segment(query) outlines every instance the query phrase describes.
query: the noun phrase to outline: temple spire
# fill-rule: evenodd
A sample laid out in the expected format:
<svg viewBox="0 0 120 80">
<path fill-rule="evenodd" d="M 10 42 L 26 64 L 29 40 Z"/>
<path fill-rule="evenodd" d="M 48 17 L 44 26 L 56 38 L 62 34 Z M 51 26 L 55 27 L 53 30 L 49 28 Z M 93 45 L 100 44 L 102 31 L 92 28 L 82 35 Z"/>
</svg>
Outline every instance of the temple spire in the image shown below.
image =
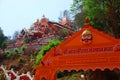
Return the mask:
<svg viewBox="0 0 120 80">
<path fill-rule="evenodd" d="M 42 17 L 44 18 L 45 17 L 44 13 Z"/>
</svg>

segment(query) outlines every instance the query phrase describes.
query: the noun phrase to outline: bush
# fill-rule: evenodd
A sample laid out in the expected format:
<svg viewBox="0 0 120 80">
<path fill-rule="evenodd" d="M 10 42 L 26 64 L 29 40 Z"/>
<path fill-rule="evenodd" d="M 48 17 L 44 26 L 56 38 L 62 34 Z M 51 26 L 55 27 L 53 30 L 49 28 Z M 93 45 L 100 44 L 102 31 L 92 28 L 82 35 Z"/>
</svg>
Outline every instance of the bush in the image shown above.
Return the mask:
<svg viewBox="0 0 120 80">
<path fill-rule="evenodd" d="M 24 38 L 23 42 L 24 41 L 26 43 L 27 43 L 31 42 L 31 38 Z"/>
<path fill-rule="evenodd" d="M 19 49 L 18 48 L 14 48 L 14 51 L 17 55 L 19 53 Z"/>
<path fill-rule="evenodd" d="M 36 58 L 36 64 L 37 66 L 40 62 L 42 58 L 45 54 L 45 53 L 51 49 L 53 47 L 58 46 L 56 45 L 60 44 L 60 40 L 56 39 L 58 40 L 52 41 L 54 40 L 50 40 L 49 44 L 47 46 L 43 46 L 40 52 L 38 52 L 38 54 Z"/>
<path fill-rule="evenodd" d="M 22 50 L 25 54 L 25 49 L 28 47 L 24 45 L 21 47 L 21 52 Z"/>
<path fill-rule="evenodd" d="M 19 64 L 20 63 L 24 62 L 24 60 L 21 56 L 18 60 Z"/>
<path fill-rule="evenodd" d="M 39 53 L 36 59 L 36 65 L 39 65 L 40 62 L 43 56 L 43 55 Z"/>
<path fill-rule="evenodd" d="M 48 45 L 51 47 L 54 47 L 54 41 L 52 40 L 50 40 Z"/>
<path fill-rule="evenodd" d="M 8 59 L 11 55 L 11 52 L 8 50 L 7 51 L 6 49 L 5 54 Z"/>
<path fill-rule="evenodd" d="M 43 54 L 44 56 L 46 52 L 50 50 L 51 47 L 49 45 L 47 46 L 43 46 L 42 49 L 43 53 L 44 52 Z"/>
<path fill-rule="evenodd" d="M 61 29 L 59 35 L 61 35 L 60 39 L 61 37 L 61 39 L 65 39 L 65 37 L 69 36 L 70 33 L 69 32 L 67 29 Z"/>
</svg>

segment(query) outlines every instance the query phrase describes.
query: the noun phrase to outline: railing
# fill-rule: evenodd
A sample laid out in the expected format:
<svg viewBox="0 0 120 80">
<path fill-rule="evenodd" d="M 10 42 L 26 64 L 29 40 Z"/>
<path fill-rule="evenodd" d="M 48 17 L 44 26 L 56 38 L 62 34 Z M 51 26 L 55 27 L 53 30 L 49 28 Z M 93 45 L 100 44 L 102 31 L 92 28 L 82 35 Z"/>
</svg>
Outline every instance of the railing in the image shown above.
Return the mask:
<svg viewBox="0 0 120 80">
<path fill-rule="evenodd" d="M 27 72 L 25 75 L 24 73 L 20 75 L 17 74 L 19 73 L 15 73 L 13 69 L 9 70 L 5 70 L 7 69 L 3 67 L 3 65 L 0 66 L 0 71 L 2 71 L 5 76 L 7 80 L 33 80 L 34 76 L 33 74 L 31 78 L 30 72 Z"/>
</svg>

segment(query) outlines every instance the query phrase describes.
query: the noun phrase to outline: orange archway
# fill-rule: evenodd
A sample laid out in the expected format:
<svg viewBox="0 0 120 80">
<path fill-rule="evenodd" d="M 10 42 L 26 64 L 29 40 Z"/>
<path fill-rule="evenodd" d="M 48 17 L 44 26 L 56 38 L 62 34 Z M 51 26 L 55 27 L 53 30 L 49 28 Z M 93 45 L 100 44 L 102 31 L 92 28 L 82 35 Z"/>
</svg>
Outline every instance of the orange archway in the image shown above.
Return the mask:
<svg viewBox="0 0 120 80">
<path fill-rule="evenodd" d="M 86 23 L 83 28 L 70 37 L 64 41 L 59 45 L 57 47 L 53 48 L 48 52 L 47 53 L 43 58 L 41 62 L 37 68 L 36 69 L 35 77 L 34 80 L 56 80 L 56 73 L 59 69 L 61 71 L 68 70 L 81 70 L 79 69 L 85 70 L 90 69 L 94 70 L 98 68 L 102 70 L 103 70 L 106 68 L 112 69 L 115 68 L 120 68 L 120 39 L 117 39 L 107 34 L 92 27 L 87 23 Z"/>
</svg>

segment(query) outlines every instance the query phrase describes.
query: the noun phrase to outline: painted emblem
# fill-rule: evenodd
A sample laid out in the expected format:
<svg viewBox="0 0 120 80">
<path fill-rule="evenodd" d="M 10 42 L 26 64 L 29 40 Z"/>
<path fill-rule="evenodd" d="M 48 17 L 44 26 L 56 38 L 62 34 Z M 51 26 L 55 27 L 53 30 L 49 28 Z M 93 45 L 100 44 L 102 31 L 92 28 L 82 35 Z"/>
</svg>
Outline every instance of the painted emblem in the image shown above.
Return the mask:
<svg viewBox="0 0 120 80">
<path fill-rule="evenodd" d="M 81 38 L 83 43 L 86 44 L 90 44 L 91 43 L 93 38 L 92 33 L 90 30 L 86 29 L 87 30 L 84 30 L 81 36 L 83 36 Z"/>
</svg>

